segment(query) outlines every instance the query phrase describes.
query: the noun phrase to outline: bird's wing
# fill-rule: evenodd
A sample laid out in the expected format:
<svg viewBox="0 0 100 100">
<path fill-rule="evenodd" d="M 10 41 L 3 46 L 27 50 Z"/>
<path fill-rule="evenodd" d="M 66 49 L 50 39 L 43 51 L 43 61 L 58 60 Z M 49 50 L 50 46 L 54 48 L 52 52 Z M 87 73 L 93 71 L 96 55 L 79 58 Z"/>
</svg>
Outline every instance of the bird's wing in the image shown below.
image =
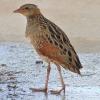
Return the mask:
<svg viewBox="0 0 100 100">
<path fill-rule="evenodd" d="M 72 71 L 80 74 L 80 73 L 79 69 L 83 67 L 82 66 L 79 60 L 79 58 L 73 47 L 70 42 L 66 34 L 56 25 L 52 22 L 47 19 L 45 19 L 47 26 L 48 30 L 48 34 L 45 36 L 47 36 L 46 38 L 49 42 L 50 43 L 46 42 L 46 45 L 48 45 L 47 50 L 48 53 L 46 54 L 48 57 L 58 61 L 59 62 L 61 62 L 62 67 L 65 67 L 63 68 L 68 69 Z M 44 48 L 44 50 L 45 52 L 46 48 Z"/>
</svg>

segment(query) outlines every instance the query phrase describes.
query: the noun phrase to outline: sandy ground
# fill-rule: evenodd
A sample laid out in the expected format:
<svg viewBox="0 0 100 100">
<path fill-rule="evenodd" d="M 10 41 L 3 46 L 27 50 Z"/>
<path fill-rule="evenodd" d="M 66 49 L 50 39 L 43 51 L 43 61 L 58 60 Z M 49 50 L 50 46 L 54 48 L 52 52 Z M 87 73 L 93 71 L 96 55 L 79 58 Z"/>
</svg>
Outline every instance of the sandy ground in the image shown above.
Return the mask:
<svg viewBox="0 0 100 100">
<path fill-rule="evenodd" d="M 81 71 L 82 75 L 82 77 L 79 76 L 71 72 L 62 69 L 63 76 L 66 84 L 66 91 L 65 96 L 62 92 L 61 95 L 56 95 L 50 94 L 50 92 L 49 91 L 47 96 L 43 93 L 34 93 L 28 88 L 37 87 L 43 87 L 45 82 L 45 78 L 47 65 L 45 62 L 42 64 L 36 64 L 36 61 L 40 61 L 41 60 L 39 57 L 29 44 L 17 42 L 17 43 L 10 42 L 8 43 L 0 43 L 0 52 L 0 100 L 99 100 L 100 98 L 100 76 L 99 78 L 100 72 L 100 53 L 78 53 L 81 61 L 84 67 Z M 57 72 L 56 69 L 55 65 L 52 64 L 52 69 L 49 84 L 49 90 L 52 89 L 56 89 L 61 88 L 61 85 L 59 81 L 59 77 Z"/>
</svg>

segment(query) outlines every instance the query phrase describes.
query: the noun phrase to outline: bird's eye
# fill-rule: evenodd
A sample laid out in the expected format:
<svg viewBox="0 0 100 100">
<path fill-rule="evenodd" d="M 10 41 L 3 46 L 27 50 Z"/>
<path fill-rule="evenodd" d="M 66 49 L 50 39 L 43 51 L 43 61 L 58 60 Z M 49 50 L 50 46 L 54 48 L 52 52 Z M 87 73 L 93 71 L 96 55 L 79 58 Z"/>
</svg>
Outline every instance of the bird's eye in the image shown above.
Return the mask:
<svg viewBox="0 0 100 100">
<path fill-rule="evenodd" d="M 30 8 L 26 7 L 24 8 L 28 10 Z"/>
</svg>

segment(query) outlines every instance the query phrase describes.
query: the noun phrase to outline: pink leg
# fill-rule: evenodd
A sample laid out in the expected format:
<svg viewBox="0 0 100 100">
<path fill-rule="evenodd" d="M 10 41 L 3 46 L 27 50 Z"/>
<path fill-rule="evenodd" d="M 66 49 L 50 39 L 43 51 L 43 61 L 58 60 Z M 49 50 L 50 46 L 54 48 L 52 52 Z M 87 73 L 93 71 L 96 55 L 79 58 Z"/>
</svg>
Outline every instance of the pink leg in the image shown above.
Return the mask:
<svg viewBox="0 0 100 100">
<path fill-rule="evenodd" d="M 51 69 L 50 62 L 48 64 L 47 73 L 45 86 L 44 88 L 32 88 L 30 89 L 34 92 L 43 92 L 47 93 L 48 88 L 48 84 L 50 72 Z"/>
<path fill-rule="evenodd" d="M 51 69 L 50 62 L 49 62 L 47 70 L 47 74 L 45 86 L 46 90 L 48 88 L 48 84 L 50 73 Z"/>
<path fill-rule="evenodd" d="M 63 78 L 61 72 L 61 67 L 57 64 L 56 64 L 58 72 L 59 72 L 60 79 L 62 86 L 63 87 L 59 90 L 51 90 L 51 93 L 56 94 L 60 94 L 63 89 L 65 94 L 65 86 Z"/>
</svg>

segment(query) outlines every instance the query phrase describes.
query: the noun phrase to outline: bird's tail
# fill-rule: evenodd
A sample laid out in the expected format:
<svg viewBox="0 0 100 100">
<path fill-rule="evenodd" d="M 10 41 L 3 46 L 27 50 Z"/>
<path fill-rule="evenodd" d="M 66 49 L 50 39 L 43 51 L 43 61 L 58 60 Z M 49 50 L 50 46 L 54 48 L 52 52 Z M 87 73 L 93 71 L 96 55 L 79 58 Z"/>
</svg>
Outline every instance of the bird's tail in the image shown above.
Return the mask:
<svg viewBox="0 0 100 100">
<path fill-rule="evenodd" d="M 63 65 L 62 67 L 65 69 L 69 69 L 71 71 L 75 73 L 79 73 L 77 74 L 81 75 L 79 68 L 78 68 L 75 66 L 70 66 L 66 65 L 68 66 Z"/>
</svg>

